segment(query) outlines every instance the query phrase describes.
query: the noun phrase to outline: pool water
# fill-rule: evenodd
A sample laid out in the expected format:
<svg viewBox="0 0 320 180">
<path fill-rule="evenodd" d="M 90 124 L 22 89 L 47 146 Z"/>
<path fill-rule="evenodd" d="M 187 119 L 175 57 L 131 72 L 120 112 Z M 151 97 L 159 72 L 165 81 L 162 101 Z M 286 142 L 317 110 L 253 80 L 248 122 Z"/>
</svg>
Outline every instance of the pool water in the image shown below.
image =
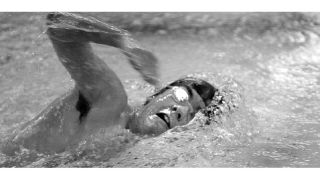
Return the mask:
<svg viewBox="0 0 320 180">
<path fill-rule="evenodd" d="M 178 34 L 168 35 L 138 35 L 137 39 L 160 59 L 161 82 L 164 84 L 190 74 L 205 78 L 216 85 L 227 97 L 229 103 L 234 105 L 234 109 L 225 110 L 216 120 L 205 126 L 200 120 L 205 118 L 199 113 L 191 124 L 171 130 L 157 137 L 143 137 L 135 135 L 119 127 L 112 127 L 104 129 L 81 141 L 79 145 L 64 152 L 51 155 L 43 154 L 21 147 L 20 151 L 13 155 L 9 155 L 4 152 L 0 154 L 0 167 L 7 167 L 320 167 L 320 45 L 316 36 L 307 42 L 291 41 L 282 41 L 276 36 L 270 35 L 242 38 L 236 37 Z M 43 109 L 53 100 L 74 86 L 72 80 L 55 56 L 52 48 L 45 35 L 41 33 L 21 55 L 20 61 L 14 62 L 1 67 L 0 86 L 0 108 L 1 126 L 0 133 L 2 140 L 7 137 L 24 122 L 29 121 Z M 146 96 L 152 94 L 152 87 L 144 83 L 136 72 L 129 65 L 122 54 L 115 49 L 105 47 L 101 45 L 93 45 L 96 51 L 114 71 L 118 74 L 124 85 L 129 97 L 129 104 L 135 106 L 142 104 Z"/>
</svg>

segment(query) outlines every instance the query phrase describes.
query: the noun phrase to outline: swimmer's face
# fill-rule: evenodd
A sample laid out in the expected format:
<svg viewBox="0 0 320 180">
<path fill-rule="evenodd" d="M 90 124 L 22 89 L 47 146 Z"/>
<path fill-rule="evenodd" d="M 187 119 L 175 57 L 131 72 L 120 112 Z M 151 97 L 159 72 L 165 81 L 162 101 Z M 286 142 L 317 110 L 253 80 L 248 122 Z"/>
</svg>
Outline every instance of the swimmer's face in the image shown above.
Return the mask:
<svg viewBox="0 0 320 180">
<path fill-rule="evenodd" d="M 176 126 L 184 125 L 188 123 L 195 115 L 199 110 L 205 107 L 208 103 L 208 101 L 203 99 L 202 95 L 203 95 L 202 91 L 194 87 L 199 81 L 203 83 L 204 81 L 196 79 L 188 78 L 176 81 L 168 86 L 164 88 L 154 95 L 147 99 L 143 107 L 136 115 L 137 115 L 133 122 L 129 123 L 129 129 L 135 133 L 146 134 L 153 134 L 155 135 L 160 134 Z M 205 82 L 205 86 L 198 86 L 198 88 L 203 88 L 207 94 L 209 91 L 209 95 L 207 99 L 211 100 L 214 94 L 215 90 L 211 85 Z"/>
</svg>

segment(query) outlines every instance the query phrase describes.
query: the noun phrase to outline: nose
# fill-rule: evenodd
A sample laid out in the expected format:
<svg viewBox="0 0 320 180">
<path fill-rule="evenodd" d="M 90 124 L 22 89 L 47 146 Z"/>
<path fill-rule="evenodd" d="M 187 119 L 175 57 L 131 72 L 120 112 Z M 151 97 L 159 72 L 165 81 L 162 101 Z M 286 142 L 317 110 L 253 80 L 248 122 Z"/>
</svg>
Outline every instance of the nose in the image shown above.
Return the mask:
<svg viewBox="0 0 320 180">
<path fill-rule="evenodd" d="M 172 122 L 172 126 L 181 125 L 183 125 L 187 123 L 189 118 L 188 117 L 190 113 L 189 110 L 189 108 L 185 106 L 180 106 L 176 105 L 174 106 L 173 106 L 171 110 L 172 110 L 171 116 L 173 120 L 177 120 Z"/>
</svg>

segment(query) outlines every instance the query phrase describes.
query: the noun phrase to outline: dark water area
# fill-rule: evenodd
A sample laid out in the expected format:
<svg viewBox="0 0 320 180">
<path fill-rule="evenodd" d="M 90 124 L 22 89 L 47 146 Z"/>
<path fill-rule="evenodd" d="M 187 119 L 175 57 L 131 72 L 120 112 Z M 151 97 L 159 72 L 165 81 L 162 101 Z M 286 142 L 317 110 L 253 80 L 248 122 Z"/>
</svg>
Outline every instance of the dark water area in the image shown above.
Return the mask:
<svg viewBox="0 0 320 180">
<path fill-rule="evenodd" d="M 183 76 L 192 75 L 204 78 L 218 87 L 229 106 L 222 107 L 222 113 L 209 125 L 204 124 L 205 117 L 199 112 L 191 123 L 185 126 L 175 128 L 157 137 L 140 137 L 118 127 L 112 127 L 103 129 L 80 142 L 80 144 L 61 153 L 51 155 L 43 154 L 21 147 L 20 151 L 11 156 L 0 152 L 0 167 L 320 167 L 320 45 L 316 25 L 311 32 L 303 29 L 285 30 L 278 29 L 264 32 L 262 34 L 245 31 L 236 31 L 230 34 L 193 33 L 181 33 L 165 34 L 159 33 L 137 34 L 136 38 L 159 58 L 162 84 L 166 84 Z M 44 32 L 44 26 L 29 26 L 25 29 L 17 28 L 12 31 L 2 31 L 1 38 L 2 56 L 5 52 L 8 61 L 0 65 L 0 134 L 2 146 L 5 139 L 23 123 L 29 121 L 57 97 L 73 87 L 73 83 L 66 71 L 58 61 Z M 94 44 L 97 54 L 117 73 L 124 85 L 128 95 L 130 105 L 135 106 L 143 103 L 146 96 L 152 94 L 153 88 L 142 81 L 138 74 L 129 65 L 124 56 L 115 49 Z M 43 20 L 34 16 L 30 21 L 39 23 Z M 235 109 L 228 109 L 232 104 Z"/>
</svg>

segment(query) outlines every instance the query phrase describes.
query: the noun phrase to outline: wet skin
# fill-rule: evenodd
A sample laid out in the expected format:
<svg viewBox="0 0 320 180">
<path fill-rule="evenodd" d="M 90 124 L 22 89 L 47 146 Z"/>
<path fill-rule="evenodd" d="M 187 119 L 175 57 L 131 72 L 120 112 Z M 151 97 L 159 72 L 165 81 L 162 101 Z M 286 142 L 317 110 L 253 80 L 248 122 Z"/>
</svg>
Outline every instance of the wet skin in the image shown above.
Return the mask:
<svg viewBox="0 0 320 180">
<path fill-rule="evenodd" d="M 205 107 L 213 96 L 216 89 L 204 81 L 198 79 L 188 78 L 179 80 L 162 89 L 154 95 L 148 99 L 144 106 L 129 121 L 125 120 L 121 123 L 122 116 L 129 113 L 129 107 L 127 101 L 127 96 L 122 84 L 116 74 L 98 57 L 94 53 L 89 43 L 98 43 L 117 48 L 127 57 L 132 67 L 138 71 L 145 81 L 153 85 L 158 86 L 158 77 L 157 58 L 150 52 L 140 47 L 130 34 L 125 31 L 92 18 L 86 18 L 78 15 L 67 13 L 49 13 L 47 17 L 47 33 L 52 43 L 56 53 L 60 61 L 69 73 L 75 82 L 75 86 L 71 91 L 60 97 L 51 104 L 42 112 L 36 117 L 22 126 L 13 136 L 11 142 L 28 148 L 47 153 L 52 153 L 64 151 L 69 146 L 73 144 L 77 144 L 81 138 L 96 131 L 101 128 L 123 123 L 134 133 L 145 134 L 160 134 L 173 127 L 186 124 L 192 119 L 198 110 Z"/>
<path fill-rule="evenodd" d="M 130 130 L 135 133 L 145 134 L 158 135 L 176 126 L 183 125 L 187 124 L 194 116 L 199 110 L 205 108 L 211 101 L 217 89 L 208 83 L 202 80 L 194 78 L 183 78 L 172 83 L 158 92 L 152 96 L 148 98 L 144 105 L 137 113 L 135 118 L 132 118 L 131 122 L 128 122 L 127 127 Z"/>
<path fill-rule="evenodd" d="M 29 149 L 34 149 L 41 152 L 52 153 L 64 151 L 67 147 L 73 144 L 77 144 L 82 138 L 95 132 L 101 128 L 107 127 L 119 124 L 123 114 L 127 113 L 129 109 L 127 101 L 127 96 L 123 86 L 118 77 L 97 55 L 95 55 L 90 43 L 96 43 L 117 48 L 126 56 L 131 66 L 139 72 L 144 80 L 153 85 L 158 85 L 158 60 L 153 54 L 139 45 L 128 32 L 90 17 L 83 17 L 75 14 L 67 13 L 49 13 L 47 16 L 47 34 L 60 61 L 69 73 L 75 84 L 74 88 L 62 96 L 58 98 L 37 116 L 23 125 L 13 135 L 8 142 L 18 146 L 21 145 Z"/>
</svg>

